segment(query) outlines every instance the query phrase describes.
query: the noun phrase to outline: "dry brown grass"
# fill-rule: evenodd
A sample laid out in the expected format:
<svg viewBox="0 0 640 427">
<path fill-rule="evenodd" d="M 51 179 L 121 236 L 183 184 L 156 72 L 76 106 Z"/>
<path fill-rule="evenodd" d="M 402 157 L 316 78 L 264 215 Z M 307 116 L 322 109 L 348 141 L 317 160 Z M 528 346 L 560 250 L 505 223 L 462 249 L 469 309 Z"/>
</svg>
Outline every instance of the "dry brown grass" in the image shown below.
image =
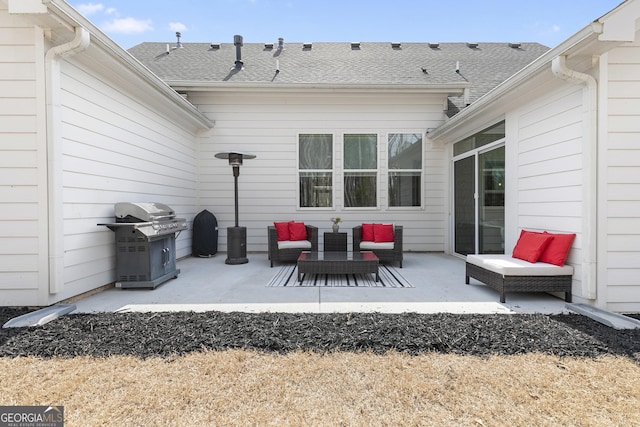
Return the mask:
<svg viewBox="0 0 640 427">
<path fill-rule="evenodd" d="M 0 405 L 64 405 L 66 426 L 204 426 L 208 425 L 347 426 L 530 426 L 534 425 L 591 426 L 631 426 L 640 424 L 640 368 L 628 359 L 608 356 L 596 359 L 563 358 L 537 354 L 483 358 L 435 354 L 416 356 L 394 353 L 383 355 L 346 353 L 320 354 L 299 352 L 282 355 L 235 350 L 231 351 L 194 353 L 183 357 L 140 359 L 132 357 L 48 359 L 30 358 L 0 358 Z"/>
</svg>

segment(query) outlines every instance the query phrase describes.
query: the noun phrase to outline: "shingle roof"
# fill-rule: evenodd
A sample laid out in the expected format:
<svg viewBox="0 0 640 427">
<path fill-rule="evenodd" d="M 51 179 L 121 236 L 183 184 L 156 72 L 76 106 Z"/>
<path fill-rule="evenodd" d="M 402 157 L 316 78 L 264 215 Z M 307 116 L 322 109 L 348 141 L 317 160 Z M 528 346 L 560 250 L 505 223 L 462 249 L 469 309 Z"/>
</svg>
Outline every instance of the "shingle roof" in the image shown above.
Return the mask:
<svg viewBox="0 0 640 427">
<path fill-rule="evenodd" d="M 175 44 L 149 42 L 135 46 L 128 51 L 162 79 L 168 82 L 191 81 L 206 83 L 227 82 L 247 84 L 386 85 L 417 85 L 426 87 L 470 83 L 469 102 L 472 102 L 550 49 L 538 43 L 522 43 L 517 46 L 506 43 L 478 43 L 477 47 L 464 43 L 421 43 L 398 43 L 364 42 L 355 45 L 349 42 L 285 43 L 283 50 L 278 49 L 278 44 L 245 43 L 241 49 L 242 71 L 235 70 L 236 48 L 232 42 L 216 44 L 202 43 L 184 43 L 182 48 L 175 48 Z M 451 99 L 452 109 L 463 107 L 462 97 L 455 97 Z M 167 55 L 167 45 L 170 51 Z"/>
</svg>

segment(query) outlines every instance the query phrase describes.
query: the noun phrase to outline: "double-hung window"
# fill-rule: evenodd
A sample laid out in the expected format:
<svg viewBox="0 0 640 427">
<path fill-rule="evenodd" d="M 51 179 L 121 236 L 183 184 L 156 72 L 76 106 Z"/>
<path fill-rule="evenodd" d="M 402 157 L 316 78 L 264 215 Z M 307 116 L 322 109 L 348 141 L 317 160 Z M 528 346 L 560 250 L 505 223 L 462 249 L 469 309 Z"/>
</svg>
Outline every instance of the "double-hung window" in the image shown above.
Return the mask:
<svg viewBox="0 0 640 427">
<path fill-rule="evenodd" d="M 344 162 L 343 166 L 344 180 L 344 208 L 361 207 L 377 207 L 377 199 L 378 163 L 377 134 L 345 134 L 343 142 Z"/>
<path fill-rule="evenodd" d="M 333 134 L 299 134 L 298 160 L 299 180 L 299 199 L 300 207 L 304 208 L 311 207 L 333 207 Z"/>
<path fill-rule="evenodd" d="M 389 207 L 421 207 L 422 193 L 421 187 L 422 175 L 422 135 L 418 133 L 394 133 L 388 135 L 388 139 Z"/>
</svg>

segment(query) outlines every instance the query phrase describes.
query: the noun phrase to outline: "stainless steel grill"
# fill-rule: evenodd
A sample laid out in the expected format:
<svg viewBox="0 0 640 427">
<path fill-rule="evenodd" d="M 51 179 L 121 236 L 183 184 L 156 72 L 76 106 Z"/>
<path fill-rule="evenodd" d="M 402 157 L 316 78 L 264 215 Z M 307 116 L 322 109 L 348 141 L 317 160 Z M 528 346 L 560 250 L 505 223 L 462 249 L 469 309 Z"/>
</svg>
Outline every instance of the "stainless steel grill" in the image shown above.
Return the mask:
<svg viewBox="0 0 640 427">
<path fill-rule="evenodd" d="M 115 232 L 116 242 L 116 262 L 117 276 L 116 287 L 125 288 L 153 288 L 178 275 L 180 270 L 176 268 L 175 240 L 180 231 L 187 229 L 187 221 L 183 218 L 175 218 L 175 212 L 168 206 L 161 203 L 139 203 L 123 202 L 114 204 L 115 223 L 98 224 L 109 228 Z"/>
</svg>

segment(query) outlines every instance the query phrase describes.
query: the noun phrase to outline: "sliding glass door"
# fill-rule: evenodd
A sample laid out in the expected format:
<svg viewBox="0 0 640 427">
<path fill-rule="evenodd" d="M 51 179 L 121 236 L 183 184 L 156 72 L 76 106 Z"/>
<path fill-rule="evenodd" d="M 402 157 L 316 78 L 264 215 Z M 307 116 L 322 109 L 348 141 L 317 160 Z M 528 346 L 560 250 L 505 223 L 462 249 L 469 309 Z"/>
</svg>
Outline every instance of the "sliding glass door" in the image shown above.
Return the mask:
<svg viewBox="0 0 640 427">
<path fill-rule="evenodd" d="M 505 148 L 504 145 L 495 148 L 473 149 L 454 159 L 453 169 L 454 191 L 454 252 L 461 255 L 476 254 L 504 253 L 504 235 L 505 153 Z"/>
</svg>

